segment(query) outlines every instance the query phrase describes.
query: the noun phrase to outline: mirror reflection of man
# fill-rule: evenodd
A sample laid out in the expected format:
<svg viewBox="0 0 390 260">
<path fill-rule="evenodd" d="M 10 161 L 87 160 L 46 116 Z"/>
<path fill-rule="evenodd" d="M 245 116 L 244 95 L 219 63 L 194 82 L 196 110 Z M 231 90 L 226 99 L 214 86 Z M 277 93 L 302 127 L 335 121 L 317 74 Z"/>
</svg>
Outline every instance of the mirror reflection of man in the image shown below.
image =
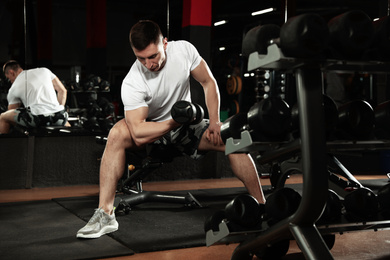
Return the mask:
<svg viewBox="0 0 390 260">
<path fill-rule="evenodd" d="M 10 132 L 11 125 L 20 125 L 29 128 L 33 128 L 46 125 L 69 126 L 68 120 L 68 115 L 64 107 L 66 102 L 67 94 L 67 90 L 56 75 L 46 68 L 39 68 L 23 70 L 19 63 L 13 59 L 4 64 L 3 69 L 4 75 L 12 84 L 7 96 L 8 104 L 8 110 L 0 115 L 0 134 L 5 134 Z"/>
</svg>

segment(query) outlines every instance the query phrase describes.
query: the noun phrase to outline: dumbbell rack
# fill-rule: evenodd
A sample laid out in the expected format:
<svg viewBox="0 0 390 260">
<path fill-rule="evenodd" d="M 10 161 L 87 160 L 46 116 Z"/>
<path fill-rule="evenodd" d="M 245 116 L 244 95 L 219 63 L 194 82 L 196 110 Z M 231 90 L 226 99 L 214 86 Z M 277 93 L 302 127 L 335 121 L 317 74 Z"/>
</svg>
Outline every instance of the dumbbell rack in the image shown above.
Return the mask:
<svg viewBox="0 0 390 260">
<path fill-rule="evenodd" d="M 322 112 L 322 81 L 321 70 L 344 71 L 368 71 L 386 73 L 390 72 L 390 63 L 372 62 L 328 60 L 307 60 L 285 57 L 276 44 L 268 46 L 267 55 L 260 55 L 256 52 L 251 54 L 248 61 L 248 70 L 265 69 L 283 70 L 295 73 L 297 89 L 297 98 L 301 135 L 300 139 L 287 143 L 259 143 L 253 142 L 249 132 L 243 130 L 240 140 L 228 139 L 226 143 L 226 154 L 241 152 L 257 151 L 262 152 L 258 162 L 263 163 L 288 158 L 295 154 L 300 154 L 302 159 L 303 180 L 302 199 L 297 211 L 291 216 L 270 227 L 258 231 L 240 232 L 230 232 L 227 224 L 223 220 L 219 225 L 219 232 L 209 230 L 206 234 L 206 242 L 208 246 L 217 243 L 240 242 L 233 254 L 231 259 L 252 259 L 251 254 L 284 239 L 294 238 L 302 251 L 306 259 L 334 259 L 320 234 L 338 233 L 363 230 L 378 230 L 390 228 L 390 220 L 355 223 L 345 223 L 317 226 L 316 222 L 320 217 L 325 206 L 328 194 L 328 183 L 329 175 L 327 171 L 326 158 L 328 152 L 346 150 L 368 150 L 390 148 L 390 141 L 372 141 L 352 142 L 344 141 L 326 142 L 324 128 L 323 129 L 324 116 Z"/>
</svg>

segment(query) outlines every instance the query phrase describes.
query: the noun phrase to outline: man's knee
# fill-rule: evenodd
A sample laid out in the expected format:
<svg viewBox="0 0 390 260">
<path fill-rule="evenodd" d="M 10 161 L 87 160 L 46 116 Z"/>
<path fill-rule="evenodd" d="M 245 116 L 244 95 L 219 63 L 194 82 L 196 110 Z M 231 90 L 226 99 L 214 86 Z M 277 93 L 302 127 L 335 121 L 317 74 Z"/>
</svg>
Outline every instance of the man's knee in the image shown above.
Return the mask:
<svg viewBox="0 0 390 260">
<path fill-rule="evenodd" d="M 114 126 L 109 132 L 107 140 L 107 145 L 112 146 L 127 148 L 131 148 L 131 136 L 126 124 L 121 121 L 118 122 L 118 123 L 114 125 Z"/>
<path fill-rule="evenodd" d="M 4 123 L 10 123 L 14 122 L 14 111 L 10 110 L 7 111 L 0 114 L 0 121 Z"/>
</svg>

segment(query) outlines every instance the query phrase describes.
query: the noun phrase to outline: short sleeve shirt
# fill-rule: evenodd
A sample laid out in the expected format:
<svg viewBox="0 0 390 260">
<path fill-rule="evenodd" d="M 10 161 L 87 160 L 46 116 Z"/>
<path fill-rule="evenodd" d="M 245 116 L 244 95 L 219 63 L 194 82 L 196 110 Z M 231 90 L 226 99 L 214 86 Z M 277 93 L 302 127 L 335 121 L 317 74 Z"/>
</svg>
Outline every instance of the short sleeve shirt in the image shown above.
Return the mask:
<svg viewBox="0 0 390 260">
<path fill-rule="evenodd" d="M 171 118 L 170 111 L 175 102 L 181 100 L 191 101 L 190 90 L 190 72 L 196 68 L 200 63 L 202 59 L 195 47 L 190 43 L 186 41 L 170 41 L 167 46 L 166 53 L 166 63 L 160 71 L 155 72 L 151 72 L 137 60 L 132 66 L 129 72 L 123 81 L 122 86 L 121 93 L 125 111 L 132 110 L 142 107 L 149 107 L 148 121 L 164 121 Z"/>
<path fill-rule="evenodd" d="M 22 103 L 25 107 L 29 107 L 33 115 L 42 115 L 51 114 L 63 110 L 64 106 L 60 105 L 57 99 L 57 96 L 52 81 L 57 76 L 46 68 L 34 68 L 36 69 L 24 70 L 17 76 L 8 93 L 7 98 L 9 104 L 13 104 Z"/>
</svg>

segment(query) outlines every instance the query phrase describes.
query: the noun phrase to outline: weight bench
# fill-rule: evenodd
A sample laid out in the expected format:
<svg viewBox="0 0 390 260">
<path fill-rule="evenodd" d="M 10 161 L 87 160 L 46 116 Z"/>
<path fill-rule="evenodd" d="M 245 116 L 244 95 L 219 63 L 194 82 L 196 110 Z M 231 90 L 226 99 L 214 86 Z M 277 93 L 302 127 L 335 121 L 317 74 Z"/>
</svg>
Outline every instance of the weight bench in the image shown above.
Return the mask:
<svg viewBox="0 0 390 260">
<path fill-rule="evenodd" d="M 174 157 L 181 156 L 181 153 L 174 147 L 155 144 L 149 144 L 144 151 L 126 151 L 127 171 L 118 183 L 117 194 L 114 203 L 114 208 L 117 213 L 129 213 L 132 208 L 133 207 L 140 204 L 154 202 L 165 203 L 182 204 L 189 207 L 203 207 L 189 191 L 186 195 L 179 195 L 167 192 L 147 191 L 143 189 L 142 184 L 143 181 L 147 176 L 166 163 L 172 162 Z M 101 144 L 105 144 L 107 139 L 106 137 L 100 137 L 96 137 L 96 141 Z"/>
</svg>

